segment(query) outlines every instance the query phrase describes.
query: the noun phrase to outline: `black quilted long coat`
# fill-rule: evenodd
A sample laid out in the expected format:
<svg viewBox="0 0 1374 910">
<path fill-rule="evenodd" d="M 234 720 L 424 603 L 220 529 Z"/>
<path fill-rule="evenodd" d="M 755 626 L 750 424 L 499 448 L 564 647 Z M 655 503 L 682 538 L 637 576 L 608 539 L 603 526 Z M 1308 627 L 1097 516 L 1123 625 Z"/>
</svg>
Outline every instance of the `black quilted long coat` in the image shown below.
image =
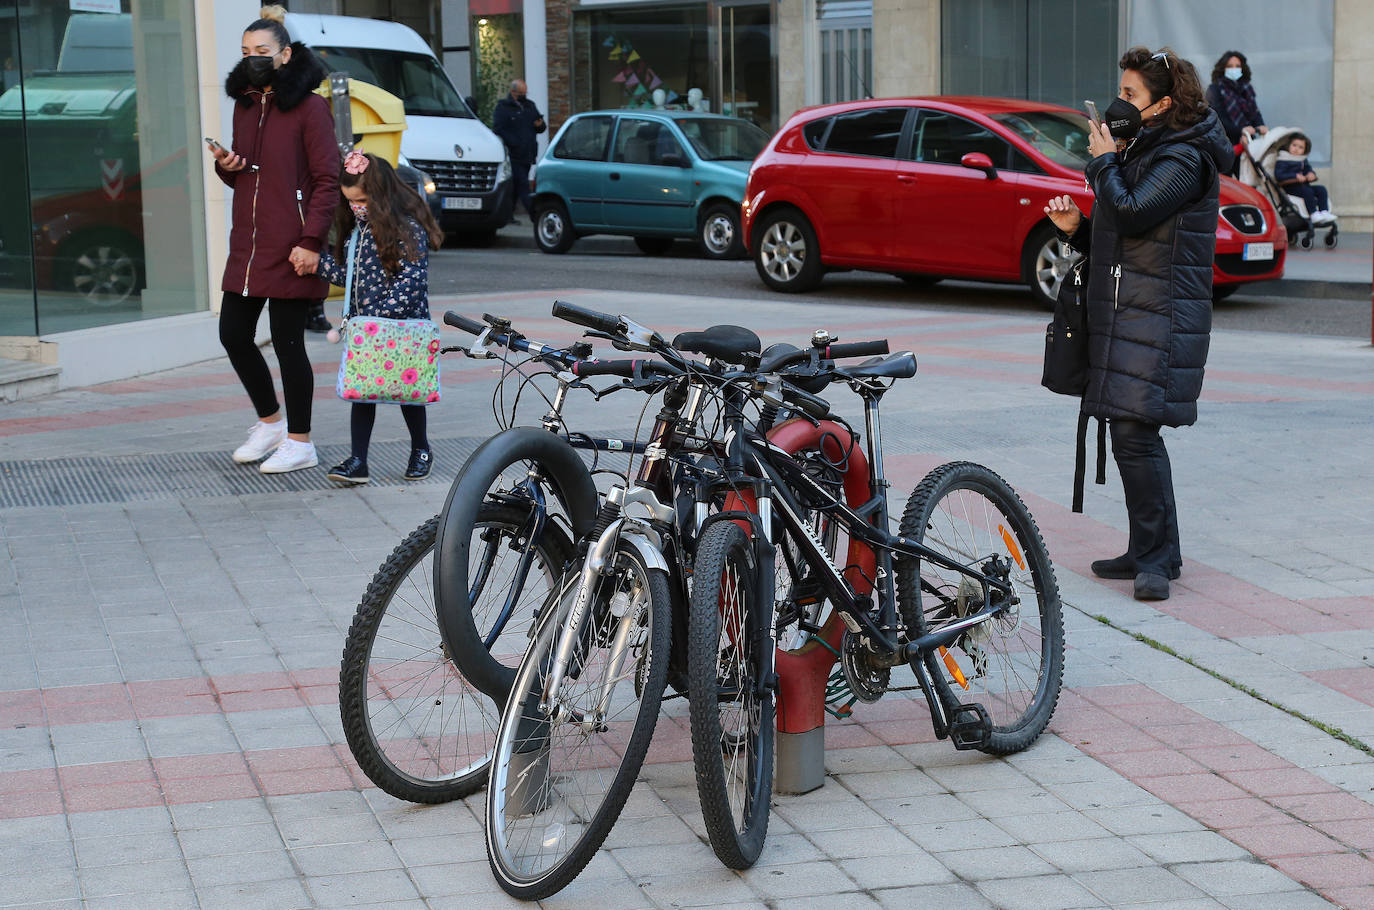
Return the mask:
<svg viewBox="0 0 1374 910">
<path fill-rule="evenodd" d="M 1215 112 L 1210 109 L 1198 124 L 1174 131 L 1164 127 L 1144 128 L 1124 152 L 1099 155 L 1085 169 L 1095 196 L 1094 208 L 1069 241 L 1076 248 L 1088 254 L 1089 378 L 1081 409 L 1091 416 L 1128 419 L 1169 426 L 1194 424 L 1209 344 L 1212 315 L 1212 273 L 1218 213 L 1218 173 L 1228 172 L 1235 155 Z"/>
</svg>

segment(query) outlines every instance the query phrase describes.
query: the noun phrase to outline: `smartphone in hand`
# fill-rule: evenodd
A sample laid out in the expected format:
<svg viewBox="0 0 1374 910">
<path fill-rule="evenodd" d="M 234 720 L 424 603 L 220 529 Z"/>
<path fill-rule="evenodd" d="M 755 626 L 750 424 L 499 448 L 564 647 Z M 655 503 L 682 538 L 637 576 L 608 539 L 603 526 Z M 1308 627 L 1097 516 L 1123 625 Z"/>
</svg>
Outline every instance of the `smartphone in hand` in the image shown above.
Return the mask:
<svg viewBox="0 0 1374 910">
<path fill-rule="evenodd" d="M 217 153 L 222 152 L 228 152 L 222 144 L 212 137 L 205 137 L 205 142 L 212 151 Z"/>
<path fill-rule="evenodd" d="M 1101 122 L 1097 107 L 1094 101 L 1085 99 L 1084 103 L 1085 109 L 1095 129 Z"/>
</svg>

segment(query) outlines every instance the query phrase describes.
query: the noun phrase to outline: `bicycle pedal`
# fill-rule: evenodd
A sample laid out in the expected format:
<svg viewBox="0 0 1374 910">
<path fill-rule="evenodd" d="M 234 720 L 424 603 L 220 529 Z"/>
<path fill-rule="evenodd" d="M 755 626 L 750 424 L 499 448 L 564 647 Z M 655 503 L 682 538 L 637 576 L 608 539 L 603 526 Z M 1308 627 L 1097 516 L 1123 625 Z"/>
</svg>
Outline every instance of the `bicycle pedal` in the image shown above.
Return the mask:
<svg viewBox="0 0 1374 910">
<path fill-rule="evenodd" d="M 992 721 L 986 709 L 979 703 L 960 704 L 952 713 L 949 729 L 949 736 L 953 745 L 959 750 L 981 749 L 989 742 L 992 729 Z"/>
</svg>

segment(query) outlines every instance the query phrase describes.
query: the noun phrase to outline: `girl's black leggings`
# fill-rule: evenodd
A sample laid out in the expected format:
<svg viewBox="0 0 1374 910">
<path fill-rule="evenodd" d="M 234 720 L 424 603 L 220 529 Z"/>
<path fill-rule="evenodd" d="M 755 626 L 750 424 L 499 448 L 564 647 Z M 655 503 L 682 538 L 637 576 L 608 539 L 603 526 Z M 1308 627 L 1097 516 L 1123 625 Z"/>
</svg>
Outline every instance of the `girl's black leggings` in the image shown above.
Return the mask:
<svg viewBox="0 0 1374 910">
<path fill-rule="evenodd" d="M 377 408 L 377 404 L 353 402 L 351 417 L 352 454 L 366 461 Z M 426 407 L 421 405 L 398 405 L 410 433 L 412 449 L 428 449 Z"/>
<path fill-rule="evenodd" d="M 219 318 L 220 340 L 260 419 L 278 413 L 279 405 L 269 367 L 254 339 L 257 323 L 264 305 L 268 304 L 272 343 L 279 363 L 285 401 L 288 433 L 309 434 L 311 427 L 312 401 L 314 389 L 314 375 L 305 346 L 304 333 L 311 301 L 307 299 L 279 298 L 248 297 L 225 291 Z"/>
</svg>

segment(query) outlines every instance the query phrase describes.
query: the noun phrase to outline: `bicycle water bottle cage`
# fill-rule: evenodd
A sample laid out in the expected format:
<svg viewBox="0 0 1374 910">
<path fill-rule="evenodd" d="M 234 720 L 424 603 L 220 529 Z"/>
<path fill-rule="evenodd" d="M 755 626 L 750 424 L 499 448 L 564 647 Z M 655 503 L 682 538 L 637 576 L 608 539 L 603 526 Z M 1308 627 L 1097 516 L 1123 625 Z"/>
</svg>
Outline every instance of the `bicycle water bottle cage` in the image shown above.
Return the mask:
<svg viewBox="0 0 1374 910">
<path fill-rule="evenodd" d="M 952 713 L 949 729 L 949 737 L 957 750 L 971 750 L 983 748 L 990 739 L 992 721 L 986 709 L 979 703 L 960 704 Z"/>
</svg>

